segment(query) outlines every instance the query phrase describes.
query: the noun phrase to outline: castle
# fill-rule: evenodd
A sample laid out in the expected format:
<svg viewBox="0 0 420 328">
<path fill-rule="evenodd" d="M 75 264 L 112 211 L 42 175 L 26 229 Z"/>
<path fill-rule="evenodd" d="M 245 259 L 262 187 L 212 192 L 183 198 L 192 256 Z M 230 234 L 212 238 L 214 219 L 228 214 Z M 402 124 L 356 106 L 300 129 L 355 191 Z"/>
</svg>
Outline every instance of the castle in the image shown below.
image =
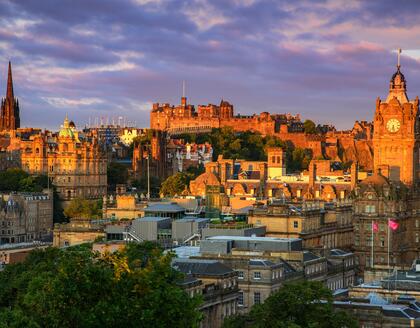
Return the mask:
<svg viewBox="0 0 420 328">
<path fill-rule="evenodd" d="M 331 126 L 322 127 L 322 133 L 314 134 L 305 133 L 304 125 L 299 115 L 283 114 L 272 114 L 265 112 L 249 116 L 235 115 L 233 105 L 223 99 L 219 105 L 198 105 L 197 111 L 193 105 L 187 103 L 187 97 L 181 97 L 181 105 L 175 105 L 154 103 L 150 115 L 150 127 L 155 130 L 164 131 L 172 135 L 191 133 L 209 132 L 213 128 L 229 127 L 238 132 L 250 131 L 273 136 L 290 143 L 295 147 L 311 150 L 314 158 L 319 157 L 346 162 L 359 162 L 360 166 L 368 170 L 373 169 L 372 131 L 372 123 L 356 121 L 352 130 L 344 131 L 337 131 Z"/>
<path fill-rule="evenodd" d="M 9 60 L 8 75 L 6 97 L 1 99 L 0 124 L 0 131 L 9 130 L 15 130 L 20 127 L 20 123 L 19 104 L 18 100 L 14 96 L 12 74 L 11 63 Z"/>
</svg>

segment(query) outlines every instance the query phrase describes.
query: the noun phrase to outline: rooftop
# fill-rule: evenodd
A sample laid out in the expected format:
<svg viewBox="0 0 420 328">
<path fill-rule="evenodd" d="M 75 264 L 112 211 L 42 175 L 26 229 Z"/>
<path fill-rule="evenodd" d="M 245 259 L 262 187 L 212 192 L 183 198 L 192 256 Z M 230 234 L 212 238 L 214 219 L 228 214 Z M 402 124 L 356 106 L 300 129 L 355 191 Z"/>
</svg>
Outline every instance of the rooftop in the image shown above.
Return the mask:
<svg viewBox="0 0 420 328">
<path fill-rule="evenodd" d="M 220 262 L 215 260 L 193 259 L 173 259 L 172 265 L 175 269 L 180 271 L 186 274 L 200 275 L 209 276 L 222 276 L 231 274 L 234 272 L 232 269 Z"/>
<path fill-rule="evenodd" d="M 176 203 L 154 203 L 156 204 L 151 204 L 144 208 L 145 212 L 161 212 L 174 213 L 185 212 L 185 208 L 184 208 L 180 206 Z"/>
<path fill-rule="evenodd" d="M 302 239 L 296 238 L 288 238 L 268 237 L 260 237 L 234 236 L 211 236 L 213 237 L 209 237 L 206 239 L 213 240 L 223 240 L 252 241 L 258 241 L 262 242 L 266 241 L 279 242 L 288 242 L 299 241 Z"/>
</svg>

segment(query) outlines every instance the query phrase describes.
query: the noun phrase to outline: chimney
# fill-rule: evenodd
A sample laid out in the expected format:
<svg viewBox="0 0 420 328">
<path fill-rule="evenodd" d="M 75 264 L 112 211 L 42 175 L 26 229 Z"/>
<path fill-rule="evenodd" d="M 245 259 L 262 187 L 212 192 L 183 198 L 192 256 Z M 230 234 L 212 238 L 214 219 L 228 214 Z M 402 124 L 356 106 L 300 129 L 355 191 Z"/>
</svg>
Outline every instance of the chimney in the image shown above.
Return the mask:
<svg viewBox="0 0 420 328">
<path fill-rule="evenodd" d="M 312 160 L 309 166 L 309 187 L 315 188 L 316 174 L 316 166 L 314 162 Z"/>
</svg>

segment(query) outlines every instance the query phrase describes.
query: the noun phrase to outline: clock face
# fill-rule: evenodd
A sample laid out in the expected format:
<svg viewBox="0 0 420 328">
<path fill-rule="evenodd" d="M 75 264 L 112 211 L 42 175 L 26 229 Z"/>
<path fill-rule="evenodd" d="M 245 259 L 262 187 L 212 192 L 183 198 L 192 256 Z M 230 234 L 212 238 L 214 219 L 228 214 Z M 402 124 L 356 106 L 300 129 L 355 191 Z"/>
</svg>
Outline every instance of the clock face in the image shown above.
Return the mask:
<svg viewBox="0 0 420 328">
<path fill-rule="evenodd" d="M 387 130 L 390 132 L 397 132 L 400 128 L 400 122 L 396 119 L 389 119 L 386 125 Z"/>
</svg>

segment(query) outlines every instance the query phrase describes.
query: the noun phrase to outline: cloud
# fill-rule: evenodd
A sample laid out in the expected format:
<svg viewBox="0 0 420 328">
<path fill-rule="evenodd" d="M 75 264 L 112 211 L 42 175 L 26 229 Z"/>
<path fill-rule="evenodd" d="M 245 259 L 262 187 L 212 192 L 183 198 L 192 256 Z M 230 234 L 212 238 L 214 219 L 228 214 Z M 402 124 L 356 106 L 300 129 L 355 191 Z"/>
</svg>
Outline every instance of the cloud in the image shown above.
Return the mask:
<svg viewBox="0 0 420 328">
<path fill-rule="evenodd" d="M 12 59 L 16 96 L 20 99 L 23 125 L 47 124 L 56 128 L 62 120 L 62 112 L 57 109 L 71 108 L 75 120 L 86 122 L 89 116 L 105 116 L 122 115 L 144 126 L 148 126 L 148 112 L 152 102 L 179 102 L 182 80 L 186 80 L 189 100 L 194 103 L 217 103 L 222 98 L 232 101 L 237 112 L 248 114 L 264 111 L 281 112 L 299 112 L 305 117 L 347 128 L 357 119 L 372 119 L 375 97 L 386 96 L 389 79 L 395 70 L 396 60 L 395 49 L 403 47 L 402 68 L 407 79 L 412 99 L 420 88 L 420 39 L 416 38 L 420 31 L 420 22 L 416 19 L 420 11 L 417 1 L 408 0 L 397 4 L 390 0 L 355 1 L 337 0 L 308 1 L 248 0 L 62 0 L 58 6 L 54 0 L 20 0 L 14 1 L 0 0 L 0 90 L 5 90 L 8 60 Z"/>
<path fill-rule="evenodd" d="M 42 99 L 46 101 L 49 104 L 54 107 L 60 108 L 75 107 L 86 106 L 103 103 L 103 100 L 96 98 L 89 98 L 71 99 L 59 97 L 42 97 Z"/>
</svg>

